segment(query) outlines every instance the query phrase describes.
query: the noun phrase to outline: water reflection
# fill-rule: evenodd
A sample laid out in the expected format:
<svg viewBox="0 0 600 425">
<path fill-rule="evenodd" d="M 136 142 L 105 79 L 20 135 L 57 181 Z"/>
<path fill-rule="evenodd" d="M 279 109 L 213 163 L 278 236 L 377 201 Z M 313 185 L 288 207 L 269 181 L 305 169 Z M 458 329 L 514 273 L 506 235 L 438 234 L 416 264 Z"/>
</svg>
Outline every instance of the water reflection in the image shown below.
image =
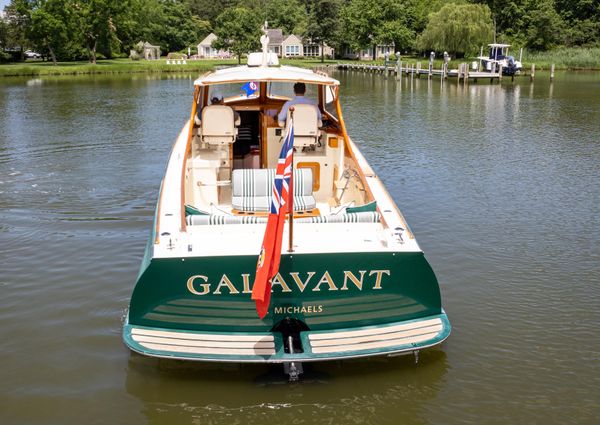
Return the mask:
<svg viewBox="0 0 600 425">
<path fill-rule="evenodd" d="M 270 369 L 246 365 L 235 369 L 148 359 L 130 354 L 121 341 L 121 318 L 129 300 L 152 221 L 153 209 L 170 147 L 189 114 L 193 75 L 176 78 L 152 75 L 41 78 L 42 82 L 26 84 L 29 79 L 0 79 L 0 279 L 3 369 L 0 384 L 0 423 L 265 423 L 400 423 L 479 424 L 495 417 L 501 423 L 594 424 L 599 416 L 600 362 L 596 331 L 600 318 L 600 168 L 600 77 L 593 73 L 558 73 L 552 85 L 539 72 L 533 85 L 528 78 L 491 84 L 482 80 L 468 85 L 432 80 L 403 77 L 401 81 L 372 74 L 341 72 L 344 112 L 349 131 L 402 210 L 439 279 L 445 308 L 453 324 L 453 335 L 441 348 L 423 352 L 416 368 L 412 358 L 378 359 L 316 365 L 310 383 L 292 386 L 256 381 Z"/>
<path fill-rule="evenodd" d="M 428 424 L 427 418 L 435 407 L 439 389 L 444 386 L 446 373 L 449 367 L 445 353 L 438 349 L 422 352 L 417 366 L 412 356 L 311 364 L 305 364 L 306 374 L 302 383 L 289 385 L 279 366 L 208 364 L 152 359 L 136 355 L 131 356 L 127 373 L 127 392 L 138 399 L 144 406 L 143 412 L 149 423 L 213 423 L 241 424 L 262 422 L 271 423 L 399 423 Z"/>
</svg>

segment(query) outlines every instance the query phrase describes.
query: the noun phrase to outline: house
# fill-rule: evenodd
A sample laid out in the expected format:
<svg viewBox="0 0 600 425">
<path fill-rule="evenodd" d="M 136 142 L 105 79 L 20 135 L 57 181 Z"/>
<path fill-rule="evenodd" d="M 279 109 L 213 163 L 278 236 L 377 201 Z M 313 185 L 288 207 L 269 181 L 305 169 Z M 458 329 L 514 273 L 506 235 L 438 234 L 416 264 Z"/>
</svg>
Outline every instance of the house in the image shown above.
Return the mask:
<svg viewBox="0 0 600 425">
<path fill-rule="evenodd" d="M 147 42 L 141 41 L 134 45 L 135 49 L 130 50 L 130 57 L 138 59 L 142 57 L 146 60 L 155 60 L 160 58 L 161 53 L 160 46 L 153 45 Z"/>
<path fill-rule="evenodd" d="M 142 46 L 143 57 L 147 60 L 155 60 L 160 58 L 161 53 L 160 48 L 160 46 L 153 45 L 147 42 L 144 42 Z"/>
<path fill-rule="evenodd" d="M 303 49 L 305 57 L 321 57 L 321 44 L 312 43 L 310 39 L 304 39 Z M 330 47 L 326 44 L 324 44 L 323 47 L 324 56 L 332 58 L 334 57 L 334 49 Z"/>
<path fill-rule="evenodd" d="M 203 58 L 226 58 L 230 57 L 230 52 L 227 50 L 218 50 L 211 46 L 218 37 L 213 33 L 211 33 L 201 41 L 197 46 L 198 53 L 198 57 Z"/>
<path fill-rule="evenodd" d="M 297 36 L 292 34 L 283 40 L 282 45 L 282 57 L 303 57 L 304 53 L 302 40 Z"/>
<path fill-rule="evenodd" d="M 283 32 L 282 29 L 267 29 L 267 35 L 269 38 L 268 50 L 269 52 L 277 54 L 278 57 L 281 57 L 282 53 Z"/>
<path fill-rule="evenodd" d="M 309 39 L 303 39 L 291 33 L 282 43 L 282 57 L 321 57 L 321 45 L 313 42 Z M 334 57 L 334 49 L 326 45 L 323 46 L 324 55 L 330 57 Z"/>
<path fill-rule="evenodd" d="M 373 60 L 373 58 L 380 59 L 385 58 L 386 54 L 390 55 L 394 54 L 395 50 L 394 43 L 389 45 L 379 45 L 375 46 L 375 55 L 373 55 L 373 47 L 367 49 L 355 50 L 347 46 L 342 49 L 342 58 L 348 59 L 369 60 Z"/>
</svg>

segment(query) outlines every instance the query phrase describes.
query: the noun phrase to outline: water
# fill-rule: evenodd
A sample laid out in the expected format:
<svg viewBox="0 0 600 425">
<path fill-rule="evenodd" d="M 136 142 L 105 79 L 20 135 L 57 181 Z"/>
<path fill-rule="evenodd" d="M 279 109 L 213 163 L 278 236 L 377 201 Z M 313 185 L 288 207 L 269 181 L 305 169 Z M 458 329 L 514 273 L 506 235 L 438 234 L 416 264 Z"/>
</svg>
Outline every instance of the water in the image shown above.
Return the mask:
<svg viewBox="0 0 600 425">
<path fill-rule="evenodd" d="M 170 147 L 190 112 L 192 79 L 187 77 L 164 79 L 146 76 L 25 79 L 0 79 L 0 424 L 153 423 L 243 424 L 256 423 L 504 424 L 508 423 L 597 424 L 600 413 L 600 343 L 597 339 L 600 315 L 600 74 L 559 73 L 552 85 L 541 72 L 532 86 L 527 79 L 491 85 L 404 79 L 401 84 L 374 74 L 337 73 L 342 83 L 345 116 L 350 133 L 403 211 L 440 280 L 444 305 L 453 325 L 453 334 L 443 346 L 421 353 L 418 366 L 412 357 L 323 363 L 312 368 L 305 383 L 290 385 L 279 382 L 278 367 L 196 364 L 144 358 L 130 353 L 121 342 L 121 324 L 151 225 L 154 204 Z"/>
</svg>

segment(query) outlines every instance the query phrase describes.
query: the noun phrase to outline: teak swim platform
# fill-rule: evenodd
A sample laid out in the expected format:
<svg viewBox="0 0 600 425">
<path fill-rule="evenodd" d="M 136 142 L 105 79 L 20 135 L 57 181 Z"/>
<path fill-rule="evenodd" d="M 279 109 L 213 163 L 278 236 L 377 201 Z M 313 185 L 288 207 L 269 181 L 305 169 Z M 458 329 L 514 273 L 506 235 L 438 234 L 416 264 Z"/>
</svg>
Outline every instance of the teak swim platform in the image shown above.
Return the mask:
<svg viewBox="0 0 600 425">
<path fill-rule="evenodd" d="M 131 350 L 149 356 L 202 361 L 282 363 L 294 371 L 297 363 L 382 355 L 407 354 L 442 343 L 452 329 L 442 306 L 437 279 L 397 206 L 347 133 L 340 104 L 338 81 L 323 73 L 278 64 L 275 55 L 266 53 L 250 54 L 248 65 L 219 70 L 195 80 L 191 116 L 173 146 L 162 182 L 152 229 L 123 328 L 123 340 Z M 285 131 L 276 116 L 297 82 L 304 83 L 315 105 L 297 105 L 294 114 L 293 164 L 294 190 L 293 239 L 290 245 L 289 218 L 284 225 L 281 258 L 278 273 L 271 279 L 272 291 L 268 314 L 259 320 L 251 294 L 272 195 L 271 188 Z"/>
</svg>

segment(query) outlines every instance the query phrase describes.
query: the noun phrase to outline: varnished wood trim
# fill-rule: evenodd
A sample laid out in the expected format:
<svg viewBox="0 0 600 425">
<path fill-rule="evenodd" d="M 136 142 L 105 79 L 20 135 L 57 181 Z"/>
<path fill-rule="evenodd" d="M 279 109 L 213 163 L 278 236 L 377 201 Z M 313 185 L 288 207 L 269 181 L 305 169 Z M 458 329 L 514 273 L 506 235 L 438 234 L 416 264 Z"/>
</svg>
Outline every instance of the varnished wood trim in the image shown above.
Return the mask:
<svg viewBox="0 0 600 425">
<path fill-rule="evenodd" d="M 320 162 L 299 162 L 295 165 L 297 169 L 305 168 L 313 170 L 313 192 L 319 191 L 320 186 Z"/>
<path fill-rule="evenodd" d="M 367 201 L 369 202 L 375 200 L 374 196 L 369 187 L 366 178 L 365 174 L 357 160 L 352 148 L 346 128 L 341 109 L 341 105 L 338 98 L 335 100 L 336 104 L 336 108 L 338 115 L 344 141 L 345 150 L 345 154 L 351 157 L 354 161 L 360 177 L 364 186 L 366 192 L 368 196 Z"/>
<path fill-rule="evenodd" d="M 155 232 L 154 244 L 159 244 L 160 240 L 160 235 L 159 231 L 160 225 L 160 214 L 162 202 L 163 191 L 164 181 L 164 177 L 161 181 L 159 192 L 159 197 L 156 209 Z"/>
<path fill-rule="evenodd" d="M 267 211 L 243 211 L 232 209 L 231 214 L 239 216 L 249 216 L 268 217 L 270 213 Z M 315 209 L 299 211 L 294 211 L 294 218 L 313 217 L 319 217 L 321 214 L 319 208 L 313 208 Z M 286 215 L 286 219 L 288 218 Z"/>
<path fill-rule="evenodd" d="M 185 213 L 185 179 L 187 160 L 191 155 L 192 145 L 192 138 L 199 97 L 201 92 L 200 87 L 196 85 L 194 92 L 194 98 L 189 122 L 188 135 L 186 143 L 186 148 L 184 152 L 184 157 L 182 161 L 182 167 L 180 188 L 181 204 L 181 231 L 186 233 L 187 227 Z"/>
</svg>

